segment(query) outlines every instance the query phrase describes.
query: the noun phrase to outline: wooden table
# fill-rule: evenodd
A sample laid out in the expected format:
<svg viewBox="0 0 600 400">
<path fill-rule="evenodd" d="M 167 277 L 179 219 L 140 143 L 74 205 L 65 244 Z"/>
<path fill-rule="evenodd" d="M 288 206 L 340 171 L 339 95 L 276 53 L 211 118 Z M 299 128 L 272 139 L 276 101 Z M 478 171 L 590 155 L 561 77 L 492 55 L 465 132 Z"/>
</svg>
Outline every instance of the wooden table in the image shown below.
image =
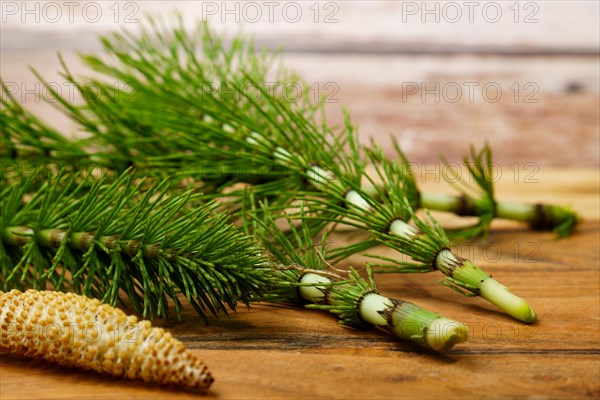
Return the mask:
<svg viewBox="0 0 600 400">
<path fill-rule="evenodd" d="M 227 399 L 252 398 L 334 398 L 353 399 L 378 398 L 598 398 L 600 394 L 600 364 L 599 175 L 597 170 L 542 170 L 536 184 L 514 183 L 507 173 L 498 184 L 498 195 L 504 199 L 538 200 L 571 205 L 587 219 L 572 237 L 557 242 L 550 233 L 533 232 L 510 222 L 498 221 L 485 244 L 461 244 L 456 250 L 469 256 L 518 294 L 527 299 L 539 315 L 539 322 L 531 326 L 518 323 L 481 299 L 465 298 L 439 284 L 440 274 L 379 276 L 377 280 L 382 294 L 411 301 L 468 324 L 470 331 L 469 341 L 444 354 L 436 354 L 405 342 L 396 341 L 382 332 L 349 330 L 338 326 L 334 317 L 325 313 L 270 305 L 256 305 L 205 326 L 189 309 L 184 322 L 166 321 L 161 324 L 206 360 L 217 380 L 206 397 Z M 0 395 L 1 399 L 196 398 L 196 394 L 67 369 L 15 356 L 2 355 L 0 366 Z M 426 182 L 421 186 L 434 191 L 439 187 Z M 455 219 L 445 218 L 446 223 L 454 223 Z M 360 258 L 354 258 L 353 264 L 358 265 Z"/>
<path fill-rule="evenodd" d="M 339 327 L 334 317 L 325 313 L 258 304 L 206 326 L 189 310 L 183 323 L 168 321 L 161 323 L 205 359 L 217 379 L 207 398 L 347 398 L 600 398 L 600 299 L 599 244 L 600 216 L 598 160 L 599 128 L 597 2 L 521 2 L 521 19 L 538 6 L 537 24 L 514 23 L 512 2 L 502 2 L 504 17 L 500 23 L 488 23 L 478 14 L 476 23 L 423 24 L 419 14 L 402 24 L 402 7 L 422 2 L 343 1 L 336 16 L 338 24 L 313 23 L 313 2 L 301 2 L 306 21 L 294 25 L 278 19 L 274 23 L 246 24 L 246 31 L 256 35 L 258 43 L 274 48 L 285 45 L 285 65 L 296 69 L 305 79 L 325 91 L 327 83 L 338 89 L 335 100 L 350 107 L 354 121 L 361 124 L 361 141 L 373 138 L 389 150 L 388 133 L 396 134 L 406 152 L 426 176 L 419 183 L 429 190 L 438 190 L 439 164 L 427 166 L 441 153 L 456 162 L 472 143 L 490 142 L 503 173 L 497 192 L 501 199 L 570 204 L 587 219 L 572 237 L 557 242 L 551 233 L 532 232 L 516 224 L 499 220 L 485 244 L 465 243 L 457 249 L 529 301 L 541 319 L 533 327 L 518 323 L 482 300 L 463 297 L 439 284 L 440 274 L 377 277 L 379 286 L 384 295 L 411 301 L 469 325 L 470 340 L 441 356 L 375 331 L 356 331 Z M 72 51 L 98 51 L 95 34 L 123 27 L 138 28 L 135 24 L 121 26 L 114 21 L 114 2 L 94 2 L 102 6 L 103 21 L 88 24 L 77 14 L 75 23 L 29 23 L 16 13 L 2 24 L 2 77 L 29 108 L 69 135 L 73 124 L 29 92 L 42 84 L 26 69 L 33 64 L 47 80 L 68 93 L 55 53 L 61 51 L 76 76 L 87 76 Z M 197 395 L 57 367 L 4 354 L 0 359 L 0 399 L 131 398 L 191 398 Z M 406 92 L 407 83 L 428 89 L 471 82 L 500 84 L 505 94 L 499 102 L 463 99 L 459 102 Z M 127 16 L 131 6 L 140 7 L 137 17 L 152 11 L 167 15 L 164 2 L 122 2 L 121 17 Z M 173 1 L 190 23 L 201 17 L 198 2 Z M 214 26 L 236 33 L 239 24 L 213 22 Z M 341 121 L 338 104 L 331 104 L 333 124 Z M 536 93 L 532 103 L 524 100 L 529 93 L 532 83 Z M 592 167 L 588 169 L 551 169 L 547 167 Z M 322 17 L 332 11 L 321 2 Z M 351 265 L 362 265 L 361 257 L 354 257 Z M 442 216 L 448 225 L 458 220 Z"/>
</svg>

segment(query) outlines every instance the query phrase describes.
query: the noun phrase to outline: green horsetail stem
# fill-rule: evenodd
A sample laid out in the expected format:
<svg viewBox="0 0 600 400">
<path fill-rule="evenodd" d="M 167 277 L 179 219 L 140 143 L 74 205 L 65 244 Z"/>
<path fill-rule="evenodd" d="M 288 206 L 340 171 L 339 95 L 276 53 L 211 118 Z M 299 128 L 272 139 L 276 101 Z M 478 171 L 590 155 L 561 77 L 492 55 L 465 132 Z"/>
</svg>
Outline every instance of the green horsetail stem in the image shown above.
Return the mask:
<svg viewBox="0 0 600 400">
<path fill-rule="evenodd" d="M 376 327 L 402 339 L 411 341 L 436 351 L 447 351 L 456 344 L 466 341 L 468 337 L 468 330 L 466 326 L 456 321 L 441 316 L 411 303 L 382 296 L 378 292 L 374 287 L 367 285 L 355 271 L 351 270 L 351 283 L 336 284 L 330 279 L 316 273 L 310 272 L 302 274 L 299 280 L 301 285 L 298 290 L 301 297 L 311 303 L 306 307 L 325 310 L 340 315 L 340 324 L 351 326 L 358 326 L 366 324 Z"/>
<path fill-rule="evenodd" d="M 413 248 L 411 256 L 420 256 L 418 252 L 434 254 L 429 260 L 431 268 L 439 270 L 447 276 L 446 285 L 464 294 L 469 293 L 480 296 L 515 318 L 526 323 L 534 323 L 537 319 L 535 312 L 524 300 L 513 294 L 507 288 L 496 281 L 470 261 L 454 255 L 450 249 L 445 248 L 443 244 L 437 244 L 432 241 L 429 236 L 422 231 L 414 228 L 401 219 L 395 219 L 390 224 L 387 232 L 380 232 L 403 239 L 396 248 L 406 252 L 407 247 Z M 360 193 L 356 190 L 349 190 L 345 196 L 347 206 L 361 211 L 365 213 L 371 213 L 376 212 L 369 202 L 365 199 L 366 193 Z M 332 172 L 319 168 L 313 168 L 310 173 L 314 175 L 310 180 L 316 188 L 321 188 L 335 182 Z M 386 243 L 387 236 L 382 242 Z"/>
<path fill-rule="evenodd" d="M 136 101 L 130 103 L 115 100 L 113 85 L 92 81 L 107 96 L 90 96 L 65 67 L 65 77 L 74 84 L 88 102 L 85 109 L 73 106 L 50 87 L 52 102 L 58 101 L 66 113 L 93 135 L 91 140 L 72 142 L 63 138 L 57 131 L 24 110 L 3 83 L 4 95 L 0 101 L 6 110 L 5 125 L 8 139 L 0 152 L 18 160 L 22 151 L 24 157 L 46 158 L 53 162 L 82 160 L 120 170 L 132 165 L 149 170 L 160 176 L 169 169 L 171 174 L 181 177 L 186 174 L 202 180 L 210 177 L 218 188 L 224 182 L 231 184 L 242 181 L 253 184 L 268 181 L 273 177 L 273 169 L 267 167 L 258 148 L 234 149 L 247 132 L 257 130 L 272 138 L 274 143 L 282 144 L 280 139 L 286 137 L 296 144 L 299 136 L 307 137 L 303 128 L 325 138 L 328 130 L 320 128 L 311 118 L 323 111 L 323 102 L 316 102 L 308 89 L 295 107 L 281 107 L 282 103 L 290 103 L 288 99 L 262 87 L 277 58 L 265 53 L 257 54 L 252 41 L 238 37 L 233 40 L 234 47 L 225 46 L 224 38 L 212 33 L 206 24 L 199 24 L 199 29 L 189 33 L 182 24 L 166 31 L 161 25 L 152 21 L 140 38 L 116 33 L 103 39 L 104 50 L 118 59 L 118 64 L 112 65 L 96 55 L 83 55 L 82 60 L 98 72 L 136 87 Z M 429 193 L 420 193 L 414 185 L 405 196 L 420 198 L 421 203 L 412 206 L 478 217 L 480 221 L 475 227 L 461 227 L 451 234 L 464 238 L 486 234 L 493 218 L 505 218 L 525 222 L 535 229 L 555 231 L 559 237 L 569 236 L 581 219 L 572 211 L 564 207 L 540 204 L 519 206 L 508 203 L 494 202 L 492 181 L 487 173 L 491 161 L 491 152 L 487 146 L 480 153 L 472 151 L 467 167 L 475 179 L 476 196 L 440 196 Z M 344 153 L 343 147 L 348 131 L 338 135 L 338 142 L 328 158 Z M 280 80 L 302 82 L 297 75 L 282 69 L 275 74 Z M 310 159 L 322 149 L 307 150 L 308 142 L 317 142 L 314 137 L 297 147 L 304 148 L 300 155 Z M 258 99 L 244 92 L 250 87 L 258 89 Z M 211 167 L 221 162 L 231 168 L 213 171 Z M 195 163 L 183 169 L 181 163 L 184 159 Z M 191 153 L 186 150 L 200 143 L 202 147 Z M 96 155 L 87 153 L 84 149 L 95 147 Z M 242 165 L 243 175 L 231 164 Z M 220 94 L 211 84 L 220 82 Z M 131 93 L 118 90 L 127 99 Z M 206 124 L 218 126 L 219 133 Z M 202 49 L 202 57 L 198 57 L 197 49 Z M 408 162 L 401 153 L 402 162 Z M 216 146 L 203 146 L 214 142 Z M 348 127 L 352 125 L 348 116 Z"/>
<path fill-rule="evenodd" d="M 536 314 L 526 301 L 515 295 L 506 287 L 498 282 L 472 262 L 456 255 L 449 249 L 441 248 L 434 259 L 434 267 L 446 275 L 447 279 L 444 283 L 448 286 L 464 294 L 463 289 L 485 299 L 515 318 L 526 323 L 534 323 L 537 319 Z M 400 220 L 396 220 L 390 227 L 390 233 L 397 236 L 417 240 L 430 241 L 423 233 Z"/>
<path fill-rule="evenodd" d="M 174 258 L 178 255 L 176 249 L 164 249 L 160 243 L 150 244 L 146 244 L 141 240 L 121 240 L 119 234 L 113 235 L 95 237 L 97 236 L 94 232 L 71 232 L 61 229 L 46 229 L 35 232 L 30 227 L 22 226 L 6 227 L 2 232 L 1 241 L 8 245 L 17 246 L 24 246 L 35 240 L 41 247 L 57 248 L 66 243 L 70 248 L 82 251 L 90 250 L 95 241 L 109 250 L 118 250 L 121 254 L 136 257 L 141 250 L 141 255 L 145 258 L 157 259 L 163 254 Z M 189 258 L 193 258 L 191 254 L 184 253 L 179 255 Z"/>
<path fill-rule="evenodd" d="M 535 312 L 526 301 L 515 295 L 506 287 L 487 274 L 470 261 L 455 255 L 449 250 L 442 250 L 437 257 L 437 266 L 439 270 L 452 279 L 451 283 L 460 282 L 460 286 L 485 299 L 515 318 L 527 323 L 534 323 L 537 319 Z"/>
<path fill-rule="evenodd" d="M 534 230 L 553 230 L 559 238 L 569 236 L 582 218 L 573 211 L 566 207 L 540 203 L 534 204 L 515 202 L 500 202 L 495 199 L 494 177 L 492 158 L 492 150 L 487 144 L 477 152 L 472 146 L 469 154 L 463 158 L 463 163 L 468 171 L 469 179 L 465 180 L 461 178 L 462 173 L 442 156 L 442 160 L 449 172 L 443 174 L 445 180 L 455 189 L 459 191 L 460 195 L 440 194 L 421 192 L 416 189 L 416 183 L 410 164 L 402 152 L 398 144 L 394 140 L 394 146 L 401 160 L 400 166 L 405 173 L 406 179 L 413 183 L 412 188 L 418 195 L 417 206 L 432 210 L 450 212 L 460 216 L 471 216 L 479 218 L 479 223 L 472 227 L 458 230 L 454 233 L 463 238 L 487 232 L 493 219 L 498 218 L 527 223 Z M 376 193 L 376 187 L 364 188 L 371 193 Z"/>
<path fill-rule="evenodd" d="M 379 328 L 399 338 L 411 341 L 437 351 L 446 351 L 456 344 L 467 340 L 467 328 L 461 323 L 448 319 L 410 303 L 385 297 L 379 294 L 370 267 L 366 267 L 368 279 L 363 278 L 356 270 L 350 267 L 347 279 L 333 272 L 327 260 L 331 257 L 330 250 L 323 242 L 315 243 L 310 229 L 305 222 L 296 227 L 287 213 L 281 216 L 287 223 L 289 231 L 284 234 L 271 213 L 261 216 L 251 213 L 253 224 L 244 224 L 263 242 L 271 260 L 276 278 L 269 292 L 261 300 L 270 302 L 303 304 L 310 303 L 305 307 L 323 310 L 338 315 L 340 325 L 359 327 L 370 326 Z M 320 240 L 326 240 L 327 232 Z"/>
<path fill-rule="evenodd" d="M 494 218 L 506 219 L 525 223 L 535 230 L 552 230 L 556 232 L 559 238 L 570 235 L 577 224 L 581 221 L 581 217 L 573 211 L 565 207 L 540 203 L 533 204 L 513 202 L 496 202 L 494 205 Z M 482 213 L 482 208 L 478 201 L 463 195 L 457 195 L 430 193 L 420 193 L 420 202 L 422 207 L 428 209 L 437 211 L 450 212 L 460 216 L 480 216 Z"/>
<path fill-rule="evenodd" d="M 217 203 L 199 203 L 203 198 L 189 190 L 179 195 L 170 193 L 168 180 L 145 187 L 144 180 L 136 180 L 129 171 L 112 181 L 106 177 L 89 184 L 81 175 L 59 175 L 54 182 L 45 181 L 40 187 L 32 176 L 24 180 L 6 184 L 0 192 L 0 285 L 6 291 L 15 288 L 44 288 L 49 284 L 57 291 L 71 290 L 92 297 L 96 297 L 111 305 L 128 298 L 135 311 L 151 318 L 167 316 L 173 304 L 178 318 L 181 318 L 181 298 L 185 299 L 206 322 L 208 313 L 216 315 L 235 309 L 239 301 L 247 304 L 270 286 L 271 268 L 265 265 L 260 248 L 231 223 L 227 214 L 217 212 Z"/>
</svg>

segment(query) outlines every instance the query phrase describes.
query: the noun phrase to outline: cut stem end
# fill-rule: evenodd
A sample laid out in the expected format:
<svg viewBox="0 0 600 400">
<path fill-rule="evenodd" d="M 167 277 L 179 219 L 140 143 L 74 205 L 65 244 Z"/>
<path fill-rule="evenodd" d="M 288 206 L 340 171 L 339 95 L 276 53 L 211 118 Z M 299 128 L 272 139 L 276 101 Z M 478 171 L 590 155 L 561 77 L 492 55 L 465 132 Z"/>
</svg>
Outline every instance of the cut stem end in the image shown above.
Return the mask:
<svg viewBox="0 0 600 400">
<path fill-rule="evenodd" d="M 430 326 L 426 334 L 426 341 L 429 347 L 437 351 L 444 351 L 449 349 L 456 344 L 467 341 L 468 337 L 468 328 L 463 324 L 447 318 L 442 317 L 434 321 Z"/>
<path fill-rule="evenodd" d="M 515 318 L 529 324 L 536 322 L 537 318 L 536 314 L 526 301 L 512 293 L 509 289 L 492 278 L 487 278 L 481 285 L 480 292 L 480 296 L 484 298 L 504 311 Z"/>
</svg>

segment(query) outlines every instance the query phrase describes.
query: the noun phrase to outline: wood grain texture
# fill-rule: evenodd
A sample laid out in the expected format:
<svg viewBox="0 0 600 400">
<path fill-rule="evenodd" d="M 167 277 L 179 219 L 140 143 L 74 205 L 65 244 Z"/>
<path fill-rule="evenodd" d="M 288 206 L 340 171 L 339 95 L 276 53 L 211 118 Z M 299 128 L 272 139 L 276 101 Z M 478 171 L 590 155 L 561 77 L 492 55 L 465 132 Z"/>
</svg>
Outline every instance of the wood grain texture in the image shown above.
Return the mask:
<svg viewBox="0 0 600 400">
<path fill-rule="evenodd" d="M 529 301 L 540 317 L 539 322 L 531 326 L 518 323 L 479 298 L 465 298 L 438 284 L 439 274 L 377 276 L 382 294 L 414 302 L 469 325 L 469 341 L 439 356 L 409 343 L 394 340 L 382 332 L 352 330 L 340 327 L 332 316 L 321 312 L 263 304 L 254 305 L 250 310 L 242 308 L 228 318 L 213 319 L 207 327 L 188 309 L 182 323 L 170 320 L 158 322 L 206 360 L 217 379 L 207 398 L 247 399 L 304 398 L 326 399 L 401 398 L 594 398 L 600 397 L 600 198 L 600 173 L 596 170 L 558 170 L 540 169 L 535 184 L 516 183 L 508 173 L 497 183 L 498 194 L 502 199 L 570 204 L 587 219 L 572 237 L 557 242 L 551 233 L 532 232 L 514 222 L 498 221 L 486 243 L 462 243 L 457 249 Z M 59 367 L 10 355 L 0 357 L 0 398 L 5 399 L 130 398 L 134 399 L 197 398 L 197 394 L 150 386 Z M 417 178 L 424 190 L 444 190 L 432 174 Z M 446 224 L 456 223 L 457 219 L 440 214 Z M 361 265 L 362 257 L 352 257 L 352 265 Z M 335 240 L 349 240 L 351 233 L 338 236 Z M 380 249 L 385 255 L 394 256 L 393 252 Z"/>
</svg>

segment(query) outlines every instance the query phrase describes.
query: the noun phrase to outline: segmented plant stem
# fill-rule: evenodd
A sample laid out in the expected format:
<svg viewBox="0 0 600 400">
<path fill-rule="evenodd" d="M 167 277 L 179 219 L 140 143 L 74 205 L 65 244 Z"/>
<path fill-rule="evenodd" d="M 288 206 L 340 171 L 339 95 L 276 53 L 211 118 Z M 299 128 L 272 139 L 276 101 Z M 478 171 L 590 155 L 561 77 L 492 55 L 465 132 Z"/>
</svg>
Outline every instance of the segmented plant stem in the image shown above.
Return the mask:
<svg viewBox="0 0 600 400">
<path fill-rule="evenodd" d="M 70 290 L 103 300 L 113 305 L 125 294 L 136 311 L 148 317 L 167 316 L 170 307 L 167 297 L 172 298 L 177 316 L 181 316 L 180 293 L 205 320 L 207 313 L 217 314 L 235 308 L 238 301 L 247 303 L 269 285 L 270 271 L 254 242 L 229 222 L 227 214 L 216 212 L 217 203 L 202 203 L 200 196 L 189 191 L 179 194 L 169 192 L 167 181 L 143 187 L 143 180 L 134 185 L 133 175 L 127 172 L 112 181 L 101 179 L 87 187 L 78 175 L 57 177 L 55 183 L 47 181 L 39 187 L 30 178 L 10 184 L 0 190 L 0 274 L 3 290 L 51 287 L 56 290 Z"/>
<path fill-rule="evenodd" d="M 351 269 L 348 281 L 335 284 L 332 280 L 312 272 L 299 274 L 299 283 L 311 286 L 301 286 L 297 289 L 304 300 L 311 302 L 307 307 L 324 310 L 339 315 L 341 324 L 350 326 L 359 327 L 366 324 L 376 327 L 402 339 L 411 341 L 428 348 L 438 351 L 447 351 L 456 344 L 466 341 L 468 337 L 468 329 L 462 324 L 422 308 L 412 303 L 386 297 L 380 295 L 373 282 L 369 283 L 361 277 L 355 270 Z"/>
</svg>

